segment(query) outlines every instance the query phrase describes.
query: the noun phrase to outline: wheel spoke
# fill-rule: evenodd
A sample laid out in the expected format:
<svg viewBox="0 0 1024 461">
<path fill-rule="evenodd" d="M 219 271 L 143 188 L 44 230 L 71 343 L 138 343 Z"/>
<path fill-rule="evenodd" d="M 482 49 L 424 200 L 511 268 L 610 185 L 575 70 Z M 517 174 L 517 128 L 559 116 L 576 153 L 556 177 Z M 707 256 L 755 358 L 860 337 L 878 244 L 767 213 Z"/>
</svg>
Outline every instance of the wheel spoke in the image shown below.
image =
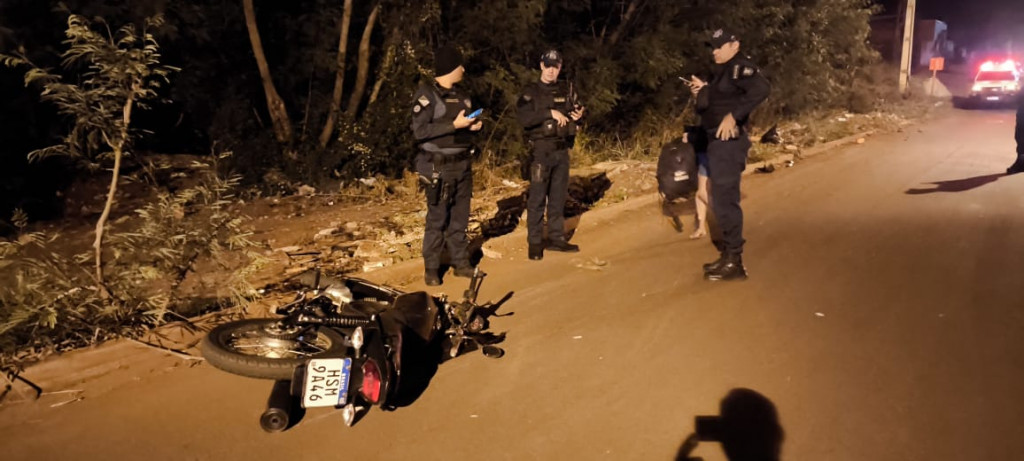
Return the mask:
<svg viewBox="0 0 1024 461">
<path fill-rule="evenodd" d="M 305 358 L 328 350 L 331 346 L 331 339 L 317 333 L 297 337 L 293 339 L 282 339 L 269 336 L 261 330 L 237 331 L 227 342 L 227 346 L 242 354 L 265 357 L 282 358 Z"/>
</svg>

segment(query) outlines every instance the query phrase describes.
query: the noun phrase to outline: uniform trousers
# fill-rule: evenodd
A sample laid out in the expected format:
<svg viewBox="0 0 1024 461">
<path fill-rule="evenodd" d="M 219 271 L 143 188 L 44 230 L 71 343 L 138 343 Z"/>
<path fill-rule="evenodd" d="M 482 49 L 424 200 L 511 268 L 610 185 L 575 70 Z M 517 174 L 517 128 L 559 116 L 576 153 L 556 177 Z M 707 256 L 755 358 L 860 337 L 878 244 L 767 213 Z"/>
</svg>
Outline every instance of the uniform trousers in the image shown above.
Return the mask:
<svg viewBox="0 0 1024 461">
<path fill-rule="evenodd" d="M 568 193 L 569 171 L 569 153 L 563 141 L 535 140 L 530 173 L 530 185 L 528 194 L 527 207 L 528 244 L 534 246 L 543 245 L 545 209 L 547 216 L 548 241 L 562 242 L 566 240 L 564 230 L 565 222 L 564 211 Z"/>
<path fill-rule="evenodd" d="M 417 172 L 428 179 L 435 170 L 439 175 L 441 191 L 436 201 L 431 200 L 430 192 L 427 193 L 427 210 L 422 251 L 425 269 L 429 271 L 439 269 L 446 248 L 451 262 L 454 267 L 470 267 L 467 232 L 470 215 L 470 206 L 473 184 L 473 176 L 470 159 L 440 165 L 429 162 L 429 156 L 421 155 L 417 162 Z"/>
<path fill-rule="evenodd" d="M 713 242 L 722 255 L 742 255 L 745 241 L 743 237 L 743 213 L 740 203 L 740 184 L 742 173 L 746 167 L 747 153 L 752 144 L 745 134 L 741 138 L 725 141 L 713 138 L 708 147 L 708 169 L 711 197 L 712 195 L 711 208 L 721 232 L 720 237 Z"/>
</svg>

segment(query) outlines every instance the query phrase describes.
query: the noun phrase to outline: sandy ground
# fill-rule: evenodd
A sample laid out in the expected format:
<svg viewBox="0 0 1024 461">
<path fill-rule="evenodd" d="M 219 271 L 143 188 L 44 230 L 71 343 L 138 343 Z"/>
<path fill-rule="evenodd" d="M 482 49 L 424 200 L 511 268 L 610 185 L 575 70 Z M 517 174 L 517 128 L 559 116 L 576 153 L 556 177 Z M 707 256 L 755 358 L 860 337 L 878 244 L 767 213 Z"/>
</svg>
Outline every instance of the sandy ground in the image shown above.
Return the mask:
<svg viewBox="0 0 1024 461">
<path fill-rule="evenodd" d="M 574 240 L 584 248 L 578 255 L 548 253 L 542 262 L 525 260 L 525 237 L 519 232 L 487 243 L 503 257 L 483 261 L 488 274 L 481 299 L 495 299 L 514 291 L 505 308 L 516 315 L 493 320 L 494 329 L 508 332 L 505 357 L 497 361 L 473 353 L 442 365 L 424 394 L 410 406 L 391 412 L 374 411 L 352 428 L 345 428 L 339 411 L 311 410 L 297 427 L 269 436 L 256 426 L 271 383 L 237 377 L 129 343 L 118 343 L 67 359 L 63 367 L 94 372 L 75 387 L 83 393 L 48 395 L 38 402 L 0 406 L 0 442 L 6 459 L 397 459 L 673 459 L 700 415 L 718 415 L 720 402 L 732 389 L 751 388 L 773 404 L 784 432 L 784 460 L 1009 460 L 1024 452 L 1024 303 L 1019 296 L 1024 258 L 1024 175 L 1002 177 L 1012 158 L 1012 111 L 952 111 L 947 117 L 807 160 L 769 175 L 751 175 L 744 180 L 748 281 L 736 283 L 703 282 L 699 265 L 716 257 L 707 239 L 693 241 L 669 228 L 650 195 L 584 214 Z M 420 267 L 415 261 L 368 274 L 368 278 L 419 290 Z M 691 454 L 709 461 L 726 459 L 721 444 L 703 441 Z M 465 282 L 450 277 L 440 291 L 458 294 Z"/>
</svg>

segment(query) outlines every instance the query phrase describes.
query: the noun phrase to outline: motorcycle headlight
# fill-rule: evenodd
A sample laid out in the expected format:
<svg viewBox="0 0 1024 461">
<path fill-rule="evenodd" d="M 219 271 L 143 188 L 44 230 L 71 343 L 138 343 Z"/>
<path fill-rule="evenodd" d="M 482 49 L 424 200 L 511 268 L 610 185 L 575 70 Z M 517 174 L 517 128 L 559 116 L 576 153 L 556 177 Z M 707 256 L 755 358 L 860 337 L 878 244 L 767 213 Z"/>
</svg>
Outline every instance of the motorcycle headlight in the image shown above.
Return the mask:
<svg viewBox="0 0 1024 461">
<path fill-rule="evenodd" d="M 330 299 L 334 306 L 340 308 L 346 305 L 353 300 L 353 295 L 350 289 L 344 285 L 332 285 L 323 290 L 323 295 Z"/>
</svg>

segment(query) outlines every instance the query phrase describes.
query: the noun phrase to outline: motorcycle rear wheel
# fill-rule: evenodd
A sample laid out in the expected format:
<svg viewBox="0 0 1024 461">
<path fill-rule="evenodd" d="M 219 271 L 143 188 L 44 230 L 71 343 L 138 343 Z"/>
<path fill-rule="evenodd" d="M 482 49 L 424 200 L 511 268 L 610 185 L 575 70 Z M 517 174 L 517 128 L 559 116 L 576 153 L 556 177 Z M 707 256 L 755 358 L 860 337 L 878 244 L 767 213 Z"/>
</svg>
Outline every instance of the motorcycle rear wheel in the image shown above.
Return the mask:
<svg viewBox="0 0 1024 461">
<path fill-rule="evenodd" d="M 214 328 L 204 339 L 201 348 L 204 357 L 210 365 L 230 373 L 253 378 L 281 380 L 291 380 L 296 367 L 313 358 L 324 355 L 341 356 L 346 350 L 345 338 L 339 333 L 328 328 L 282 331 L 276 319 L 248 319 L 223 324 Z"/>
</svg>

